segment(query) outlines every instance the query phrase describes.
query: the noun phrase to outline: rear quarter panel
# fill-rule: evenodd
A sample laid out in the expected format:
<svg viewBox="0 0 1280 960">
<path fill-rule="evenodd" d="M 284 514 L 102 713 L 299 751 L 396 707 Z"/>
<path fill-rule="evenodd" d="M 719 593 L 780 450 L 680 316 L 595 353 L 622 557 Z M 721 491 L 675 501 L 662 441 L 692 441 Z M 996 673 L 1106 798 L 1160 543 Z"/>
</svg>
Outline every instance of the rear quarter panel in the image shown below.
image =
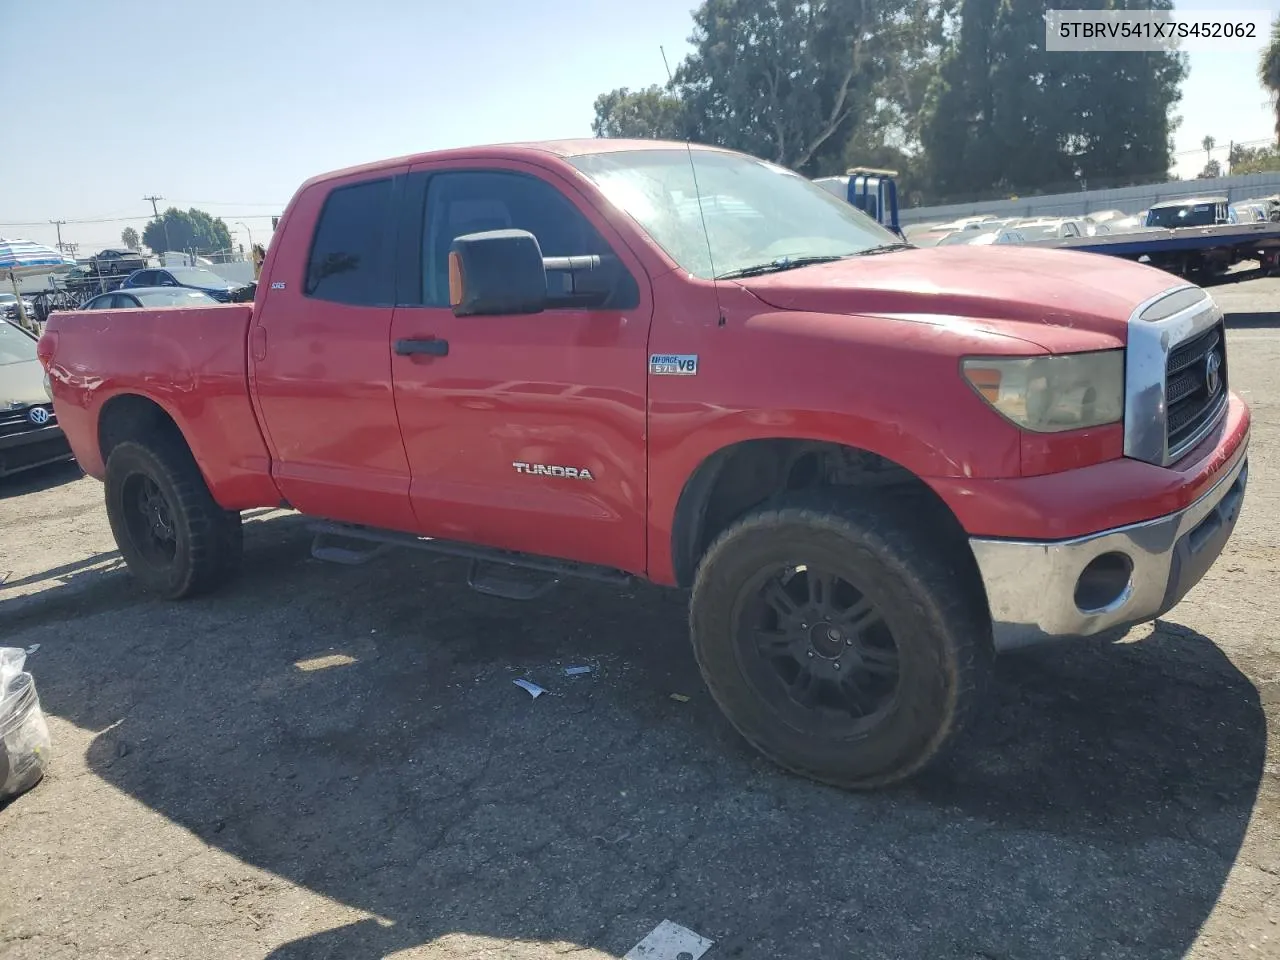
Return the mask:
<svg viewBox="0 0 1280 960">
<path fill-rule="evenodd" d="M 246 340 L 253 304 L 231 304 L 214 306 L 51 313 L 46 330 L 53 351 L 48 364 L 56 412 L 82 469 L 101 480 L 105 470 L 99 442 L 99 424 L 104 407 L 115 397 L 134 394 L 152 400 L 166 412 L 183 433 L 217 502 L 227 510 L 276 505 L 281 500 L 270 477 L 269 458 L 249 397 L 246 362 Z"/>
</svg>

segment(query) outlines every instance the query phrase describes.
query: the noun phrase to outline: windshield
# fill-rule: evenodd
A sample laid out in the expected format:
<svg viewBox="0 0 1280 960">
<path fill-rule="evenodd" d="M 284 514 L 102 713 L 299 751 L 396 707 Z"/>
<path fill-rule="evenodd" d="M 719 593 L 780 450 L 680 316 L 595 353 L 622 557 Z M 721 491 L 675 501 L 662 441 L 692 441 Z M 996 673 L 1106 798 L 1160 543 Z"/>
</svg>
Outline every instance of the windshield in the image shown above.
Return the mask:
<svg viewBox="0 0 1280 960">
<path fill-rule="evenodd" d="M 34 360 L 36 359 L 36 341 L 13 325 L 0 320 L 0 365 L 6 365 Z"/>
<path fill-rule="evenodd" d="M 217 304 L 216 300 L 201 291 L 186 289 L 166 289 L 135 293 L 136 297 L 143 306 L 194 306 L 208 304 Z"/>
<path fill-rule="evenodd" d="M 227 285 L 226 281 L 211 271 L 195 268 L 173 268 L 169 271 L 179 283 L 209 287 L 223 287 Z"/>
<path fill-rule="evenodd" d="M 900 238 L 851 205 L 792 171 L 740 154 L 666 148 L 593 154 L 569 158 L 569 162 L 591 179 L 611 202 L 633 218 L 684 270 L 703 279 L 730 274 L 775 261 L 838 258 L 897 243 Z"/>
<path fill-rule="evenodd" d="M 1217 218 L 1217 204 L 1205 203 L 1185 206 L 1153 209 L 1149 211 L 1147 225 L 1161 227 L 1210 226 L 1215 225 Z"/>
</svg>

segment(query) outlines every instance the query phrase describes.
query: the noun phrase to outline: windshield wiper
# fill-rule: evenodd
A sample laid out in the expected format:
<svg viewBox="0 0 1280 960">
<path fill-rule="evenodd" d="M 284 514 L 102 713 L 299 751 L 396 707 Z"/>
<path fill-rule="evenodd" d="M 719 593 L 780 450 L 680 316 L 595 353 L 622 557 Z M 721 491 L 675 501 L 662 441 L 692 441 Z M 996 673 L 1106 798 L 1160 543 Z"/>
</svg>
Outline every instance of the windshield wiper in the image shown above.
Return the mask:
<svg viewBox="0 0 1280 960">
<path fill-rule="evenodd" d="M 914 245 L 906 242 L 896 242 L 872 247 L 852 255 L 855 256 L 863 256 L 874 255 L 892 252 L 905 249 L 915 249 Z"/>
<path fill-rule="evenodd" d="M 797 268 L 809 265 L 832 262 L 843 259 L 850 254 L 834 255 L 786 257 L 777 258 L 771 261 L 733 270 L 716 276 L 716 280 L 742 278 L 758 276 Z"/>
</svg>

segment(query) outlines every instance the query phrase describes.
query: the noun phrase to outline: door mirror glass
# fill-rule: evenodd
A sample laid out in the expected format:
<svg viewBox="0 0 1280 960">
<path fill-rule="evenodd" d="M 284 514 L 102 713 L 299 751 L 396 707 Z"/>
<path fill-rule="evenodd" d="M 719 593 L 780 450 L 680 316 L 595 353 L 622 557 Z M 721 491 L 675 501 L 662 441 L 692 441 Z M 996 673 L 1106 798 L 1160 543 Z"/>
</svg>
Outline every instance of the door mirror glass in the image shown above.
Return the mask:
<svg viewBox="0 0 1280 960">
<path fill-rule="evenodd" d="M 448 260 L 449 298 L 455 316 L 526 314 L 541 312 L 547 305 L 547 276 L 540 247 L 534 235 L 525 230 L 503 229 L 460 235 L 451 244 Z"/>
</svg>

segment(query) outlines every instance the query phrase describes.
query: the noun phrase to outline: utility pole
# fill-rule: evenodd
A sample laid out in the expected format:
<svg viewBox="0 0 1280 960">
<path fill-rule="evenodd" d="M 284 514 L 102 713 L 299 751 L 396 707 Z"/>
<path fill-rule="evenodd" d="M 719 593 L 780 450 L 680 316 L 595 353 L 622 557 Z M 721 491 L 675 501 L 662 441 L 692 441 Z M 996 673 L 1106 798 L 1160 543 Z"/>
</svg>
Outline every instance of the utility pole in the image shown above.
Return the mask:
<svg viewBox="0 0 1280 960">
<path fill-rule="evenodd" d="M 160 221 L 164 232 L 166 252 L 168 251 L 170 244 L 169 237 L 167 231 L 167 222 L 158 215 L 157 201 L 165 198 L 158 196 L 149 196 L 142 199 L 151 202 L 155 219 Z"/>
<path fill-rule="evenodd" d="M 50 223 L 56 226 L 58 240 L 57 241 L 57 247 L 61 253 L 63 251 L 63 244 L 61 236 L 61 225 L 65 225 L 66 221 L 60 220 L 51 220 Z"/>
</svg>

